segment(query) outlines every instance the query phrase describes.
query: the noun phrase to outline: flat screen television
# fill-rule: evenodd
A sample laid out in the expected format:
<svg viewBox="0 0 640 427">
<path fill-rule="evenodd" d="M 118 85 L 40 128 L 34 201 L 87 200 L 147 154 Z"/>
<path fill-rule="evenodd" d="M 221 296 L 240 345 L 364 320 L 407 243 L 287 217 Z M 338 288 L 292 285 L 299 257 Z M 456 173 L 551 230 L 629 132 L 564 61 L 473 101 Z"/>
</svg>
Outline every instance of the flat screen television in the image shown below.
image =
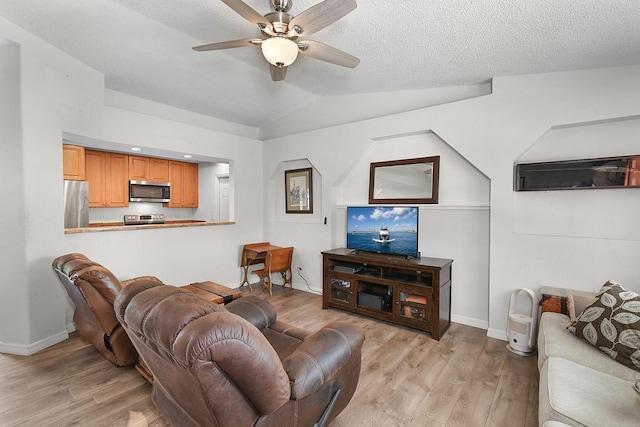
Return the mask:
<svg viewBox="0 0 640 427">
<path fill-rule="evenodd" d="M 361 207 L 349 206 L 347 210 L 347 248 L 356 251 L 364 251 L 400 255 L 407 257 L 419 257 L 418 244 L 418 207 L 414 206 L 405 207 L 395 206 L 365 206 Z"/>
</svg>

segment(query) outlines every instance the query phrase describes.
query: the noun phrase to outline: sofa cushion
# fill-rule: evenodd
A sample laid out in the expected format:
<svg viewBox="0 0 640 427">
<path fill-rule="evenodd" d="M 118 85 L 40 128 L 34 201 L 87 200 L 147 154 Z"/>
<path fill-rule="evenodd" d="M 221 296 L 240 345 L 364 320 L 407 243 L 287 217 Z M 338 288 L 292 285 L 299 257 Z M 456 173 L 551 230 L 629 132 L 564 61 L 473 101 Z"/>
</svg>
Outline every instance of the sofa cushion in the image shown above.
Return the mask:
<svg viewBox="0 0 640 427">
<path fill-rule="evenodd" d="M 636 371 L 614 361 L 604 353 L 585 341 L 575 336 L 566 329 L 571 323 L 567 316 L 559 313 L 544 312 L 541 319 L 538 337 L 538 367 L 540 371 L 546 360 L 551 357 L 560 357 L 622 379 L 634 382 Z"/>
<path fill-rule="evenodd" d="M 640 371 L 640 294 L 633 292 L 627 291 L 618 283 L 609 281 L 601 289 L 597 297 L 578 317 L 567 329 L 604 352 L 612 358 L 628 367 Z"/>
<path fill-rule="evenodd" d="M 638 395 L 633 386 L 633 382 L 623 380 L 558 357 L 551 357 L 544 364 L 540 376 L 539 420 L 559 421 L 574 426 L 602 426 L 637 427 L 640 419 L 640 407 Z"/>
</svg>

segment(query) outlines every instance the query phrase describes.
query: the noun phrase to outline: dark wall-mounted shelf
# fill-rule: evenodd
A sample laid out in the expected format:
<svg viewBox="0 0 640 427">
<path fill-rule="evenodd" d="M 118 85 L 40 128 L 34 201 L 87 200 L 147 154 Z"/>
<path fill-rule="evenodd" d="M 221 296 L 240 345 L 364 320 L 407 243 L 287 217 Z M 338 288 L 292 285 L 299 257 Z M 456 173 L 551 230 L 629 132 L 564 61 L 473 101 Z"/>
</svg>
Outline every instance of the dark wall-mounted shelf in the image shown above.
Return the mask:
<svg viewBox="0 0 640 427">
<path fill-rule="evenodd" d="M 588 159 L 516 164 L 515 171 L 515 191 L 541 191 L 571 189 L 591 189 L 640 187 L 640 155 L 630 156 L 611 157 Z"/>
</svg>

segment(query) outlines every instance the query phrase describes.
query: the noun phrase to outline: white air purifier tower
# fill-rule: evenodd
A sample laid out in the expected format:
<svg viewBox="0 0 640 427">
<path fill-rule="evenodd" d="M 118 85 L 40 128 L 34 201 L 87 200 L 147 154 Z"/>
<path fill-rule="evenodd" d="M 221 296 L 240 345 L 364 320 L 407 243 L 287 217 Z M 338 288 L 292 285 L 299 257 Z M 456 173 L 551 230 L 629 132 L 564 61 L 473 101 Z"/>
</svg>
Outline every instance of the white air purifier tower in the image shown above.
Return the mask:
<svg viewBox="0 0 640 427">
<path fill-rule="evenodd" d="M 507 348 L 514 353 L 524 356 L 531 356 L 535 354 L 535 348 L 538 314 L 538 300 L 536 294 L 530 289 L 522 288 L 524 289 L 518 289 L 512 292 L 510 299 L 507 330 L 507 339 L 508 341 Z M 527 304 L 530 306 L 529 315 L 515 312 L 517 311 L 518 297 L 521 293 L 528 297 Z"/>
</svg>

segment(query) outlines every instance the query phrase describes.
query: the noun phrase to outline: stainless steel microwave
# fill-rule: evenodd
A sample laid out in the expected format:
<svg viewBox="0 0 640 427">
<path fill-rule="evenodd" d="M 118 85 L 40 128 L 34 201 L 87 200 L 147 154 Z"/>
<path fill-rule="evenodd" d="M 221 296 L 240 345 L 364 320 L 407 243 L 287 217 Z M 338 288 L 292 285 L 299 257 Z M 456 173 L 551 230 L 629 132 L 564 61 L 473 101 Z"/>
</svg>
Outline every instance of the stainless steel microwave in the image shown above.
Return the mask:
<svg viewBox="0 0 640 427">
<path fill-rule="evenodd" d="M 170 202 L 170 182 L 159 182 L 145 181 L 129 180 L 129 202 Z"/>
</svg>

